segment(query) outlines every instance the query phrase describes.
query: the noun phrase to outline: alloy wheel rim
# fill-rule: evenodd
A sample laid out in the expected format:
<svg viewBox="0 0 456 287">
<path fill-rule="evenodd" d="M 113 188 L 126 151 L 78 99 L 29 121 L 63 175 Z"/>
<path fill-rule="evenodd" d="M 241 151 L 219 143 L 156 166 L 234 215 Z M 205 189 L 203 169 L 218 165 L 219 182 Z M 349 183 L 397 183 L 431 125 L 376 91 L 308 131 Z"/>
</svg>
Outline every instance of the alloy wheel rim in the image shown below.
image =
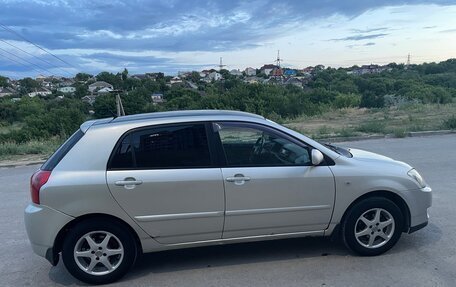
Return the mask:
<svg viewBox="0 0 456 287">
<path fill-rule="evenodd" d="M 362 246 L 366 248 L 373 249 L 378 248 L 384 245 L 391 240 L 395 230 L 395 221 L 393 217 L 387 210 L 380 208 L 374 208 L 366 211 L 357 219 L 354 230 L 355 237 L 358 243 Z"/>
<path fill-rule="evenodd" d="M 124 249 L 120 240 L 112 233 L 105 231 L 92 231 L 82 236 L 77 242 L 74 249 L 74 259 L 79 268 L 90 275 L 97 275 L 97 276 L 109 274 L 118 268 L 124 257 Z"/>
</svg>

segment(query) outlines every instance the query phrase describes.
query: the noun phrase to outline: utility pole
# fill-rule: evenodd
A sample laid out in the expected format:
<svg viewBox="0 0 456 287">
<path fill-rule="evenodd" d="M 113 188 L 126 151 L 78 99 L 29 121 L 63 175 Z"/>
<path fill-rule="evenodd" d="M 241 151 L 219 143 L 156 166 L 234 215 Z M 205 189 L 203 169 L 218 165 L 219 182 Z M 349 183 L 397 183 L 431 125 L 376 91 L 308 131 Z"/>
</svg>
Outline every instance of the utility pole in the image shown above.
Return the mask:
<svg viewBox="0 0 456 287">
<path fill-rule="evenodd" d="M 120 97 L 119 93 L 117 93 L 116 96 L 116 101 L 117 113 L 117 117 L 124 116 L 125 116 L 125 113 L 121 98 Z"/>
<path fill-rule="evenodd" d="M 275 61 L 278 67 L 280 68 L 281 66 L 281 61 L 284 60 L 280 58 L 280 50 L 277 50 L 277 59 Z"/>
<path fill-rule="evenodd" d="M 219 71 L 223 69 L 223 67 L 227 66 L 225 65 L 224 65 L 222 61 L 222 57 L 220 57 L 220 62 L 218 66 L 219 66 Z"/>
</svg>

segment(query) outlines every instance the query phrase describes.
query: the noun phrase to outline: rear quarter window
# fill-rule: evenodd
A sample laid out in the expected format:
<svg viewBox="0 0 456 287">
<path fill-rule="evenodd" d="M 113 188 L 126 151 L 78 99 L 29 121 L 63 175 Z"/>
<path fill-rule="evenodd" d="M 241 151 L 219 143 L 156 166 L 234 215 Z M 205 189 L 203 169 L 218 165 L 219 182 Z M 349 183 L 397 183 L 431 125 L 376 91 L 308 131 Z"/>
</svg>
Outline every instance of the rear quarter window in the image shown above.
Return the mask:
<svg viewBox="0 0 456 287">
<path fill-rule="evenodd" d="M 74 146 L 84 135 L 84 132 L 83 132 L 79 129 L 57 149 L 45 163 L 41 166 L 41 170 L 50 171 L 52 171 L 57 165 L 64 157 Z"/>
</svg>

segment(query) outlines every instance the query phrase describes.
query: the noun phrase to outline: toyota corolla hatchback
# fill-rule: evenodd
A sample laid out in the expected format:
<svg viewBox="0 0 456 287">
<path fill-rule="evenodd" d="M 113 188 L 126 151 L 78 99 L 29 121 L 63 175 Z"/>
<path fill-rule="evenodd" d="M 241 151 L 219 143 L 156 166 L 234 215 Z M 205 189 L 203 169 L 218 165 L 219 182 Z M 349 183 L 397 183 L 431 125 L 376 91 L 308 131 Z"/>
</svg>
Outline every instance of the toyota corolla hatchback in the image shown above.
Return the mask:
<svg viewBox="0 0 456 287">
<path fill-rule="evenodd" d="M 403 232 L 411 233 L 427 225 L 428 219 L 427 211 L 431 204 L 431 189 L 416 170 L 407 164 L 374 153 L 322 144 L 257 115 L 232 111 L 207 110 L 154 113 L 87 121 L 32 176 L 30 185 L 32 203 L 25 208 L 25 224 L 34 252 L 56 265 L 61 252 L 64 264 L 71 274 L 82 281 L 95 284 L 112 282 L 124 275 L 141 253 L 217 244 L 309 236 L 327 236 L 338 233 L 350 250 L 361 255 L 378 255 L 390 249 L 398 240 Z"/>
</svg>

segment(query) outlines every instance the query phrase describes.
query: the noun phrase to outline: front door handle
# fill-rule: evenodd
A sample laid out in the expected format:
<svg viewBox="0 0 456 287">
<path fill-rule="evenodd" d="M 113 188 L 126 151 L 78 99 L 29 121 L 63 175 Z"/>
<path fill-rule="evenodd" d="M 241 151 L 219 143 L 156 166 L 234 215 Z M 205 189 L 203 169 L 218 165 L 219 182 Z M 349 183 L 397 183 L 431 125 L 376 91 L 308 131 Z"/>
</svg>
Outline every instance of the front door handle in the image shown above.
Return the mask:
<svg viewBox="0 0 456 287">
<path fill-rule="evenodd" d="M 228 182 L 233 182 L 237 185 L 241 185 L 245 183 L 246 181 L 250 181 L 251 178 L 243 175 L 244 174 L 237 174 L 232 177 L 227 177 L 226 180 Z"/>
<path fill-rule="evenodd" d="M 126 190 L 127 189 L 131 189 L 135 188 L 136 185 L 139 185 L 143 183 L 143 181 L 139 180 L 134 179 L 136 178 L 129 177 L 122 180 L 116 181 L 115 184 L 117 186 L 124 186 Z"/>
</svg>

